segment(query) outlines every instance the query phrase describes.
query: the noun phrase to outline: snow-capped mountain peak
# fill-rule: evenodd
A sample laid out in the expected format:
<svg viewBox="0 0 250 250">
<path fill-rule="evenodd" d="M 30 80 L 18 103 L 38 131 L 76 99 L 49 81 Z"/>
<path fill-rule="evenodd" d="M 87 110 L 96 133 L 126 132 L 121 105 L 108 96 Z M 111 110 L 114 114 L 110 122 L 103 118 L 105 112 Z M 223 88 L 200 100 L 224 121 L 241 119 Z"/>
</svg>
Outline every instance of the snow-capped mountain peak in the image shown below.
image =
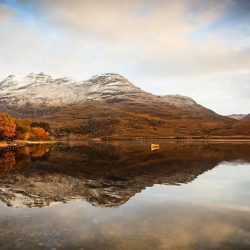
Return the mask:
<svg viewBox="0 0 250 250">
<path fill-rule="evenodd" d="M 48 110 L 55 107 L 59 107 L 70 104 L 75 104 L 88 101 L 110 101 L 113 103 L 119 102 L 130 103 L 164 103 L 184 109 L 193 106 L 199 106 L 195 101 L 190 98 L 178 95 L 156 96 L 142 90 L 134 85 L 121 75 L 114 73 L 109 73 L 96 75 L 85 81 L 78 81 L 68 77 L 59 78 L 55 78 L 44 73 L 31 73 L 25 76 L 21 75 L 10 75 L 0 83 L 0 106 L 2 106 L 1 111 L 11 112 L 11 110 L 34 110 L 34 113 L 44 107 Z"/>
<path fill-rule="evenodd" d="M 93 100 L 97 101 L 101 100 L 125 98 L 132 100 L 134 98 L 139 98 L 146 93 L 135 86 L 119 74 L 110 73 L 98 75 L 95 76 L 86 81 L 78 81 L 68 77 L 60 78 L 53 78 L 52 76 L 41 73 L 36 74 L 32 73 L 25 76 L 21 75 L 13 75 L 9 76 L 0 83 L 0 103 L 4 110 L 8 110 L 10 106 L 14 105 L 18 107 L 24 107 L 28 105 L 34 107 L 34 108 L 43 106 L 50 107 L 61 106 L 69 104 L 73 104 L 86 101 Z"/>
</svg>

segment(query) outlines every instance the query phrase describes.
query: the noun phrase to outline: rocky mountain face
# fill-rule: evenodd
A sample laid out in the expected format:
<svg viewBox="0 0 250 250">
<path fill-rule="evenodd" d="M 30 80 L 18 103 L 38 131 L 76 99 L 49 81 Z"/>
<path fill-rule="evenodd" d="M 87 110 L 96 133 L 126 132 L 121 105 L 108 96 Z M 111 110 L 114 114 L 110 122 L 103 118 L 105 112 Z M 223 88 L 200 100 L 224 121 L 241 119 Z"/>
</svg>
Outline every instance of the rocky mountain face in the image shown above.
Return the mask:
<svg viewBox="0 0 250 250">
<path fill-rule="evenodd" d="M 18 76 L 10 75 L 0 83 L 1 99 L 4 99 L 16 101 L 16 105 L 24 105 L 28 102 L 38 105 L 61 106 L 68 104 L 78 103 L 82 101 L 93 100 L 102 100 L 122 97 L 123 99 L 125 94 L 127 98 L 141 98 L 149 95 L 133 85 L 123 77 L 117 74 L 104 74 L 95 76 L 86 81 L 77 81 L 70 78 L 53 78 L 50 76 L 43 73 L 38 74 L 30 74 L 26 76 Z"/>
</svg>

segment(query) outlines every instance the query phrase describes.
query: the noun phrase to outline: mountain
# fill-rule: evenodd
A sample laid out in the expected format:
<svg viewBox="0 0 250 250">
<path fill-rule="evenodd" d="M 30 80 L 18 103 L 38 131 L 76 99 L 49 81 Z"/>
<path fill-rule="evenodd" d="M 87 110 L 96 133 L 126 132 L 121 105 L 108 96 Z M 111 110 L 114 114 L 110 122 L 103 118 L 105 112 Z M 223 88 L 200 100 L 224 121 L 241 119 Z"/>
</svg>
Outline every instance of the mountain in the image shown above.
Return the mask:
<svg viewBox="0 0 250 250">
<path fill-rule="evenodd" d="M 95 100 L 97 101 L 123 98 L 125 94 L 127 99 L 151 97 L 153 96 L 141 90 L 133 85 L 120 75 L 116 74 L 106 74 L 95 76 L 86 81 L 77 81 L 70 78 L 53 78 L 50 76 L 43 73 L 37 74 L 30 74 L 26 76 L 18 76 L 10 75 L 0 83 L 1 101 L 5 101 L 8 102 L 13 101 L 17 107 L 25 106 L 28 103 L 38 106 L 42 105 L 51 106 L 60 106 L 78 103 L 82 101 Z"/>
<path fill-rule="evenodd" d="M 228 117 L 236 120 L 240 120 L 244 118 L 244 117 L 248 115 L 244 114 L 231 114 L 233 115 L 228 115 Z"/>
<path fill-rule="evenodd" d="M 121 103 L 131 105 L 135 103 L 147 105 L 152 104 L 170 105 L 180 109 L 200 108 L 209 113 L 214 115 L 214 113 L 197 104 L 195 101 L 190 98 L 178 95 L 157 96 L 146 92 L 137 87 L 120 75 L 111 73 L 94 76 L 86 81 L 77 81 L 70 78 L 53 78 L 50 76 L 43 73 L 35 74 L 32 73 L 26 76 L 17 75 L 19 76 L 10 75 L 0 83 L 0 101 L 2 108 L 12 113 L 16 113 L 22 116 L 25 115 L 41 115 L 39 111 L 44 114 L 48 113 L 52 113 L 54 108 L 91 101 L 103 101 L 116 104 Z"/>
<path fill-rule="evenodd" d="M 9 76 L 0 83 L 0 112 L 6 112 L 19 117 L 33 117 L 51 122 L 54 127 L 61 127 L 74 133 L 95 134 L 95 136 L 116 136 L 120 137 L 141 136 L 164 136 L 201 135 L 208 134 L 212 131 L 220 130 L 235 123 L 233 119 L 219 115 L 212 111 L 198 104 L 190 98 L 178 95 L 172 95 L 158 96 L 144 91 L 134 85 L 121 75 L 110 73 L 93 76 L 93 77 L 86 81 L 77 81 L 70 78 L 54 78 L 43 73 L 37 74 L 30 74 L 26 76 Z M 102 129 L 104 131 L 100 133 L 95 133 Z M 89 127 L 95 127 L 91 131 Z"/>
</svg>

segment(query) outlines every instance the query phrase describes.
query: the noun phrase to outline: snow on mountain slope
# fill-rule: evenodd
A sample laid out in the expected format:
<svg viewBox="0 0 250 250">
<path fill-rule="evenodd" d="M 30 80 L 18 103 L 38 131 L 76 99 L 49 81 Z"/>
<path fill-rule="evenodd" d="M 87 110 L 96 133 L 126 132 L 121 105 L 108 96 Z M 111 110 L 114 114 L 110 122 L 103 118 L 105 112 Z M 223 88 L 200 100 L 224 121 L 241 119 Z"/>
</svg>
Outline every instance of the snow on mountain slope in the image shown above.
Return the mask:
<svg viewBox="0 0 250 250">
<path fill-rule="evenodd" d="M 70 78 L 53 78 L 43 73 L 37 74 L 30 74 L 26 76 L 14 76 L 12 75 L 8 77 L 0 83 L 0 100 L 12 101 L 18 106 L 26 104 L 27 102 L 38 105 L 45 104 L 50 106 L 70 104 L 88 100 L 98 100 L 110 98 L 116 96 L 116 99 L 120 95 L 127 95 L 127 97 L 135 97 L 139 94 L 144 92 L 130 83 L 128 80 L 117 74 L 106 74 L 95 76 L 86 81 L 76 81 Z"/>
<path fill-rule="evenodd" d="M 176 116 L 186 114 L 197 117 L 218 116 L 217 114 L 203 107 L 190 98 L 178 95 L 157 96 L 142 90 L 134 85 L 121 75 L 112 73 L 103 74 L 94 76 L 86 81 L 77 81 L 71 78 L 54 78 L 43 73 L 36 74 L 32 73 L 26 76 L 16 75 L 18 76 L 10 75 L 0 83 L 0 112 L 8 112 L 13 115 L 20 116 L 41 116 L 56 111 L 61 107 L 74 104 L 82 103 L 88 101 L 106 101 L 110 103 L 123 106 L 139 112 L 155 113 L 160 112 L 164 115 L 176 113 Z"/>
<path fill-rule="evenodd" d="M 162 97 L 164 101 L 170 105 L 173 105 L 177 107 L 184 108 L 188 108 L 193 107 L 197 105 L 198 105 L 194 100 L 188 97 L 179 95 L 178 94 L 176 95 L 166 95 Z"/>
<path fill-rule="evenodd" d="M 114 74 L 110 73 L 93 76 L 93 77 L 86 81 L 77 81 L 70 78 L 53 78 L 50 76 L 43 73 L 35 74 L 32 73 L 26 76 L 18 75 L 17 76 L 11 75 L 1 82 L 0 83 L 0 98 L 1 100 L 5 99 L 9 101 L 14 101 L 18 105 L 22 105 L 28 102 L 34 104 L 59 105 L 70 104 L 88 100 L 97 100 L 117 98 L 151 98 L 157 99 L 159 101 L 163 101 L 171 105 L 178 107 L 187 107 L 197 105 L 195 101 L 190 98 L 179 95 L 167 95 L 160 97 L 146 92 L 135 86 L 119 74 Z"/>
</svg>

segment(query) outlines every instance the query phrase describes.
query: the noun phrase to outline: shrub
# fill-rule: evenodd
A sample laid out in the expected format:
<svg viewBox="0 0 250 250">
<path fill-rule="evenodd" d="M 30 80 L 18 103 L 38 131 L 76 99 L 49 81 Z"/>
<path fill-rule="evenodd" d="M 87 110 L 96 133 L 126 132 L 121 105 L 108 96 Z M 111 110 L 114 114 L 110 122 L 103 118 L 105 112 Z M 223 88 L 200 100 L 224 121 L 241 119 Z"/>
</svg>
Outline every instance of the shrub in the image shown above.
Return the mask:
<svg viewBox="0 0 250 250">
<path fill-rule="evenodd" d="M 50 132 L 50 125 L 48 123 L 44 122 L 32 122 L 31 125 L 31 127 L 38 127 L 43 128 L 46 132 Z"/>
<path fill-rule="evenodd" d="M 82 123 L 79 129 L 79 132 L 81 132 L 85 134 L 88 134 L 94 137 L 97 137 L 108 136 L 114 133 L 115 131 L 115 126 L 118 122 L 118 120 L 114 118 L 91 118 L 87 119 L 83 122 Z"/>
</svg>

